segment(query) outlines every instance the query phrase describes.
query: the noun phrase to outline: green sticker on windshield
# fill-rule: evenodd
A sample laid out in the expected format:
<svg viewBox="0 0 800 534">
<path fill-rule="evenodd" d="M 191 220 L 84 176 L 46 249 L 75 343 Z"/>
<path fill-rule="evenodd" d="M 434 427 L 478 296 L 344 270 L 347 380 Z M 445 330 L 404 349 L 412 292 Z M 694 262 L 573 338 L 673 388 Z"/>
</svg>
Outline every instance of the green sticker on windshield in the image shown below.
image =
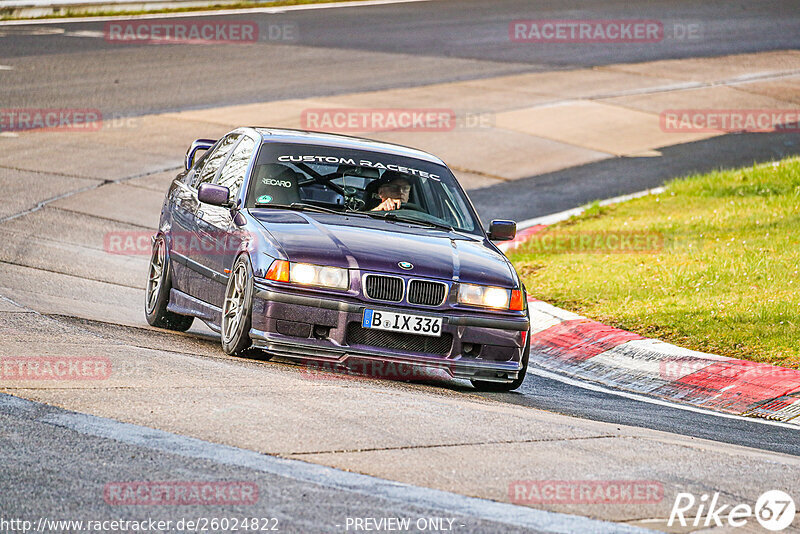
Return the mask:
<svg viewBox="0 0 800 534">
<path fill-rule="evenodd" d="M 269 195 L 260 195 L 256 200 L 257 203 L 269 203 L 272 201 L 272 197 Z"/>
</svg>

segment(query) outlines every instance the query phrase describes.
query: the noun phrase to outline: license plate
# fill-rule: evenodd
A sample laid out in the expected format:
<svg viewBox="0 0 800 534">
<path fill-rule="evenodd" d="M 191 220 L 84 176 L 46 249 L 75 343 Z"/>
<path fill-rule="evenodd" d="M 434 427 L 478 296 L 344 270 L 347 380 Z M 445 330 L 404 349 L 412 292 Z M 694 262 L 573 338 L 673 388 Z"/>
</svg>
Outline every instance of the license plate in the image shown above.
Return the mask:
<svg viewBox="0 0 800 534">
<path fill-rule="evenodd" d="M 363 314 L 362 327 L 367 328 L 424 335 L 435 337 L 441 337 L 442 318 L 438 317 L 422 316 L 384 311 L 366 309 Z"/>
</svg>

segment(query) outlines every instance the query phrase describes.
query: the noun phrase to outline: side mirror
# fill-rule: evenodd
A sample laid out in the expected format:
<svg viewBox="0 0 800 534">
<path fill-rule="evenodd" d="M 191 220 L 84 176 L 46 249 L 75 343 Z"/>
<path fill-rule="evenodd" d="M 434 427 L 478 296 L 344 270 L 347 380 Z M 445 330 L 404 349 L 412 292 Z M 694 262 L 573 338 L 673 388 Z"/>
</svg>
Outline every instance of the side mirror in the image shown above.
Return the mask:
<svg viewBox="0 0 800 534">
<path fill-rule="evenodd" d="M 505 241 L 513 239 L 516 234 L 516 224 L 514 221 L 504 220 L 494 220 L 490 222 L 489 235 L 489 239 L 493 241 Z"/>
<path fill-rule="evenodd" d="M 198 139 L 193 141 L 188 150 L 185 157 L 185 169 L 190 170 L 194 164 L 194 159 L 197 151 L 201 150 L 204 151 L 210 149 L 216 142 L 215 140 L 207 139 Z"/>
<path fill-rule="evenodd" d="M 215 184 L 207 183 L 199 185 L 198 194 L 198 200 L 203 203 L 219 206 L 227 207 L 230 206 L 229 195 L 230 193 L 227 187 Z"/>
</svg>

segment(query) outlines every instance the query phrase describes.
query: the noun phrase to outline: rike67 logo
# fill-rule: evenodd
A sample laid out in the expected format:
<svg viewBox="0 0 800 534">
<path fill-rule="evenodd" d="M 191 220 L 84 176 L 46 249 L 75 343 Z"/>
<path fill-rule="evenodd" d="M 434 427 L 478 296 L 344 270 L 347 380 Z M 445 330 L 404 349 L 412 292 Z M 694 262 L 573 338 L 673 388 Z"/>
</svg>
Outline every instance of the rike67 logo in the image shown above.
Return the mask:
<svg viewBox="0 0 800 534">
<path fill-rule="evenodd" d="M 777 532 L 787 529 L 794 521 L 796 514 L 796 508 L 794 500 L 785 492 L 778 490 L 771 490 L 762 494 L 757 500 L 754 506 L 744 503 L 733 505 L 720 503 L 720 495 L 717 491 L 711 496 L 704 494 L 698 499 L 690 493 L 678 493 L 668 521 L 668 526 L 672 527 L 676 523 L 683 527 L 691 526 L 696 527 L 742 527 L 748 524 L 749 520 L 754 517 L 762 527 L 770 531 Z"/>
</svg>

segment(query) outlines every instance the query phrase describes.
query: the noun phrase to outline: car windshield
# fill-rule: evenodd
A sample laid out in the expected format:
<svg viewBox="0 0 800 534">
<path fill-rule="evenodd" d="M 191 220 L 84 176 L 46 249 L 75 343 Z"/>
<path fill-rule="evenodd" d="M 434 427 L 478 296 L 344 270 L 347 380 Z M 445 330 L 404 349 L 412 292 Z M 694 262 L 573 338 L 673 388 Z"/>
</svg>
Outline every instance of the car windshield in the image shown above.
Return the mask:
<svg viewBox="0 0 800 534">
<path fill-rule="evenodd" d="M 249 207 L 288 207 L 313 210 L 314 206 L 343 213 L 361 212 L 372 217 L 385 217 L 389 220 L 425 224 L 445 229 L 449 228 L 477 235 L 481 234 L 480 225 L 463 192 L 450 171 L 444 166 L 423 160 L 382 153 L 289 143 L 264 143 L 252 172 L 245 205 Z"/>
</svg>

